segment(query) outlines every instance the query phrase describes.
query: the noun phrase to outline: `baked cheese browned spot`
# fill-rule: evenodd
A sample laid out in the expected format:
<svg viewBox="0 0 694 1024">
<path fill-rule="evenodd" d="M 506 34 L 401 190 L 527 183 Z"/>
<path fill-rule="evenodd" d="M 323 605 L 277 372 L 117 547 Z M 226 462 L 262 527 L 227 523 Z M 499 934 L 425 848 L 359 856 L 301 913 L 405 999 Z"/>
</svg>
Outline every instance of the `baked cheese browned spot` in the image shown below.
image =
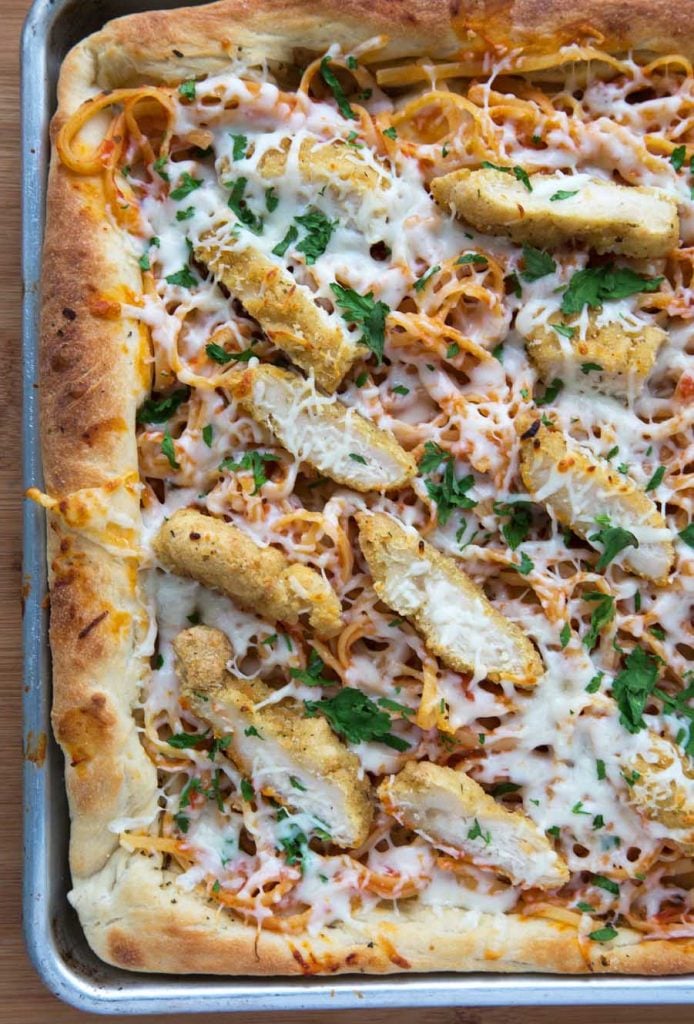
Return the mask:
<svg viewBox="0 0 694 1024">
<path fill-rule="evenodd" d="M 550 426 L 539 425 L 526 431 L 521 442 L 520 470 L 523 482 L 534 499 L 545 504 L 558 520 L 602 551 L 602 542 L 590 539 L 603 529 L 620 527 L 632 533 L 638 542 L 638 547 L 631 545 L 618 554 L 614 560 L 637 574 L 661 583 L 665 582 L 674 558 L 672 537 L 663 517 L 649 496 L 611 468 L 608 463 L 595 457 L 586 450 L 568 442 L 560 431 Z"/>
<path fill-rule="evenodd" d="M 658 352 L 667 337 L 666 332 L 656 325 L 646 325 L 635 331 L 627 331 L 619 320 L 600 325 L 595 313 L 590 313 L 585 337 L 579 337 L 577 326 L 575 335 L 568 338 L 553 329 L 552 324 L 571 326 L 572 320 L 564 320 L 557 314 L 550 317 L 547 324 L 534 327 L 527 335 L 527 351 L 543 380 L 549 382 L 556 378 L 572 379 L 574 389 L 582 392 L 597 391 L 621 397 L 637 394 L 642 388 L 655 363 Z"/>
<path fill-rule="evenodd" d="M 381 600 L 410 621 L 424 635 L 428 647 L 446 664 L 457 671 L 470 672 L 496 680 L 506 679 L 524 687 L 534 686 L 543 671 L 542 663 L 533 645 L 517 626 L 496 610 L 479 587 L 456 564 L 394 518 L 383 513 L 370 514 L 363 512 L 357 515 L 360 544 L 372 575 L 376 592 Z"/>
<path fill-rule="evenodd" d="M 514 174 L 488 168 L 478 170 L 461 169 L 431 181 L 431 190 L 437 202 L 482 232 L 505 235 L 520 243 L 527 243 L 546 249 L 568 243 L 584 243 L 600 253 L 611 252 L 637 257 L 663 257 L 678 245 L 679 225 L 676 202 L 662 191 L 654 188 L 619 185 L 613 182 L 561 174 L 529 176 L 531 191 Z M 560 192 L 573 192 L 577 194 L 557 202 L 550 198 Z"/>
<path fill-rule="evenodd" d="M 387 812 L 402 824 L 420 834 L 434 845 L 455 856 L 461 856 L 479 866 L 492 869 L 523 888 L 557 889 L 569 880 L 568 867 L 541 830 L 525 814 L 502 807 L 464 772 L 428 762 L 409 761 L 399 774 L 387 777 L 378 788 L 378 794 Z"/>
<path fill-rule="evenodd" d="M 370 784 L 361 769 L 358 758 L 337 738 L 323 717 L 305 718 L 303 707 L 291 699 L 256 708 L 274 692 L 261 681 L 235 678 L 225 667 L 232 655 L 231 644 L 221 632 L 201 625 L 179 633 L 174 642 L 177 666 L 182 682 L 183 701 L 194 710 L 195 714 L 210 725 L 217 737 L 231 737 L 225 751 L 260 792 L 296 809 L 310 814 L 323 823 L 335 845 L 351 848 L 361 845 L 368 837 L 373 815 Z"/>
<path fill-rule="evenodd" d="M 321 396 L 310 382 L 292 373 L 267 365 L 261 365 L 244 372 L 234 383 L 234 393 L 243 408 L 273 433 L 284 447 L 296 457 L 311 464 L 321 473 L 340 483 L 359 491 L 385 491 L 404 486 L 416 473 L 416 464 L 412 456 L 401 447 L 392 433 L 377 427 L 354 410 L 348 409 L 339 401 Z"/>
<path fill-rule="evenodd" d="M 156 556 L 164 568 L 179 575 L 190 577 L 229 596 L 241 607 L 274 621 L 296 624 L 300 616 L 307 615 L 310 626 L 321 636 L 333 636 L 342 628 L 340 603 L 334 591 L 320 574 L 307 566 L 292 563 L 276 548 L 258 546 L 247 534 L 230 524 L 192 509 L 183 509 L 174 513 L 162 526 L 153 543 Z"/>
<path fill-rule="evenodd" d="M 291 274 L 252 246 L 242 249 L 224 249 L 209 239 L 195 248 L 195 255 L 261 325 L 270 340 L 287 354 L 290 359 L 307 372 L 312 371 L 319 386 L 328 392 L 333 392 L 360 353 L 357 345 L 342 327 L 331 323 L 327 313 L 316 304 L 309 289 L 295 281 Z"/>
<path fill-rule="evenodd" d="M 627 800 L 648 819 L 660 823 L 673 832 L 667 838 L 675 840 L 689 855 L 694 854 L 694 768 L 688 758 L 683 757 L 676 747 L 669 741 L 653 732 L 648 733 L 648 749 L 620 762 L 623 774 L 628 781 Z"/>
</svg>

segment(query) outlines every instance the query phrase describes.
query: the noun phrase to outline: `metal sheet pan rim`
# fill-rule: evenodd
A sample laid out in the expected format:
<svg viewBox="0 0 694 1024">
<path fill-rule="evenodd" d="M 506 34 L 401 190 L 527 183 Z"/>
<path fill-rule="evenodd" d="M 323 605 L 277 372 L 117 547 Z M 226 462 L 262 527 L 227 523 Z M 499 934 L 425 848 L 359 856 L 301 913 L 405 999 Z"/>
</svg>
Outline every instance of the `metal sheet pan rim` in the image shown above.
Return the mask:
<svg viewBox="0 0 694 1024">
<path fill-rule="evenodd" d="M 35 968 L 46 985 L 60 998 L 81 1010 L 107 1014 L 198 1012 L 392 1008 L 444 1006 L 684 1004 L 694 1002 L 694 977 L 654 978 L 613 976 L 497 975 L 416 975 L 319 977 L 307 979 L 137 975 L 111 968 L 97 960 L 79 939 L 81 933 L 65 897 L 68 876 L 55 865 L 66 863 L 66 821 L 61 757 L 51 739 L 43 765 L 24 760 L 24 862 L 23 915 L 26 944 Z M 56 54 L 52 50 L 54 29 L 66 12 L 80 9 L 79 0 L 34 0 L 22 34 L 22 135 L 23 217 L 22 241 L 23 305 L 23 470 L 25 486 L 40 482 L 37 377 L 38 287 L 48 153 L 47 130 Z M 26 603 L 23 632 L 25 658 L 24 697 L 24 750 L 41 732 L 49 733 L 50 678 L 48 670 L 44 524 L 42 513 L 28 502 L 24 514 L 24 580 L 31 584 Z M 134 0 L 89 0 L 94 14 L 108 7 L 111 15 L 137 8 Z M 178 6 L 165 0 L 148 6 Z"/>
</svg>

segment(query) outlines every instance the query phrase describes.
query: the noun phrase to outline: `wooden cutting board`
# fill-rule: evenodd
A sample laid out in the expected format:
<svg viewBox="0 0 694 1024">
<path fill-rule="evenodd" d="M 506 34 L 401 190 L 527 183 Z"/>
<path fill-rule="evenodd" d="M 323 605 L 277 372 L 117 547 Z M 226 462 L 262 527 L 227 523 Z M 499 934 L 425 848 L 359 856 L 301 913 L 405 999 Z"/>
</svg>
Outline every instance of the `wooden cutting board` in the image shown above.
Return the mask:
<svg viewBox="0 0 694 1024">
<path fill-rule="evenodd" d="M 21 927 L 21 871 L 22 867 L 21 806 L 21 697 L 22 687 L 20 643 L 21 480 L 20 473 L 21 428 L 20 353 L 20 178 L 18 53 L 20 28 L 29 5 L 28 0 L 0 0 L 0 209 L 3 218 L 0 257 L 0 534 L 0 653 L 2 660 L 2 686 L 0 690 L 0 782 L 5 798 L 0 830 L 0 1024 L 97 1024 L 105 1018 L 83 1014 L 59 1002 L 47 992 L 33 970 L 24 951 Z M 657 1018 L 660 1024 L 694 1021 L 694 1009 L 680 1008 L 639 1009 L 584 1009 L 451 1009 L 414 1011 L 354 1011 L 331 1014 L 328 1024 L 556 1024 L 650 1024 Z M 324 1014 L 279 1014 L 247 1015 L 248 1024 L 316 1024 L 327 1019 Z M 196 1019 L 184 1015 L 128 1018 L 141 1024 L 181 1024 Z M 214 1023 L 240 1022 L 238 1015 L 226 1014 L 214 1018 Z"/>
</svg>

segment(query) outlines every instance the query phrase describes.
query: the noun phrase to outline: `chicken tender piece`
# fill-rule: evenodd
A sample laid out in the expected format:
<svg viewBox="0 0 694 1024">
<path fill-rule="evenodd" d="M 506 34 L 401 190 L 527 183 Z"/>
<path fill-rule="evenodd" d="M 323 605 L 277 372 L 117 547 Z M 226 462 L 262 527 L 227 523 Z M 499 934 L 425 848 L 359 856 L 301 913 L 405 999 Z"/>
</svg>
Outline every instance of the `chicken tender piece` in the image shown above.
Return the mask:
<svg viewBox="0 0 694 1024">
<path fill-rule="evenodd" d="M 357 514 L 360 545 L 370 569 L 376 592 L 381 600 L 410 621 L 424 637 L 430 650 L 452 669 L 496 680 L 507 679 L 521 687 L 533 687 L 543 671 L 542 663 L 533 645 L 517 626 L 496 610 L 479 587 L 448 557 L 442 554 L 392 517 L 383 513 L 362 513 Z"/>
<path fill-rule="evenodd" d="M 258 321 L 272 343 L 284 351 L 290 359 L 305 371 L 313 371 L 318 385 L 330 394 L 334 391 L 360 353 L 356 344 L 342 327 L 331 323 L 327 313 L 316 304 L 310 289 L 297 283 L 289 273 L 252 246 L 242 249 L 223 249 L 209 240 L 195 247 L 195 255 L 243 305 L 251 316 Z"/>
<path fill-rule="evenodd" d="M 660 189 L 621 185 L 583 175 L 535 174 L 529 176 L 532 192 L 512 173 L 486 168 L 478 170 L 459 170 L 435 179 L 431 183 L 431 191 L 438 204 L 453 212 L 480 231 L 509 237 L 518 243 L 527 243 L 545 249 L 556 247 L 568 242 L 585 244 L 599 253 L 611 252 L 636 257 L 663 257 L 678 245 L 679 225 L 676 202 Z M 567 198 L 551 199 L 562 192 L 576 193 Z"/>
<path fill-rule="evenodd" d="M 348 409 L 340 402 L 320 395 L 310 382 L 292 373 L 267 365 L 245 370 L 234 386 L 234 393 L 243 408 L 272 432 L 282 445 L 296 457 L 309 463 L 321 473 L 340 483 L 362 492 L 390 490 L 404 486 L 416 473 L 416 464 L 412 456 L 401 447 L 392 433 L 377 427 L 354 410 Z"/>
<path fill-rule="evenodd" d="M 173 514 L 161 527 L 154 541 L 154 551 L 161 565 L 168 571 L 197 580 L 205 586 L 221 591 L 243 608 L 254 612 L 269 620 L 295 625 L 301 615 L 307 615 L 310 626 L 321 636 L 329 637 L 337 634 L 342 627 L 340 603 L 334 591 L 321 575 L 307 566 L 291 563 L 278 549 L 260 547 L 244 532 L 220 519 L 202 514 L 194 509 L 181 509 Z"/>
<path fill-rule="evenodd" d="M 621 564 L 632 572 L 661 584 L 666 580 L 674 558 L 672 536 L 654 502 L 632 482 L 611 469 L 609 464 L 567 441 L 559 430 L 534 424 L 525 432 L 521 445 L 520 471 L 523 482 L 535 501 L 543 503 L 562 524 L 568 526 L 600 551 L 602 546 L 590 538 L 602 529 L 595 517 L 608 515 L 612 526 L 622 528 L 634 534 L 640 546 L 626 548 L 615 557 L 614 564 Z"/>
<path fill-rule="evenodd" d="M 409 761 L 399 774 L 386 777 L 377 791 L 385 810 L 400 823 L 451 855 L 464 858 L 481 867 L 492 869 L 523 888 L 557 889 L 570 880 L 568 867 L 539 828 L 522 813 L 503 808 L 464 772 L 428 762 Z"/>
<path fill-rule="evenodd" d="M 322 186 L 327 185 L 330 190 L 342 195 L 345 191 L 364 197 L 377 188 L 389 188 L 388 178 L 367 162 L 356 148 L 340 140 L 323 142 L 316 138 L 305 138 L 299 145 L 298 165 L 301 176 L 305 182 Z M 265 151 L 258 163 L 258 169 L 263 179 L 267 180 L 281 177 L 285 174 L 290 141 L 287 137 L 278 148 Z M 231 167 L 222 165 L 222 174 L 227 173 Z"/>
<path fill-rule="evenodd" d="M 255 708 L 272 696 L 273 691 L 260 680 L 238 679 L 225 670 L 233 649 L 225 635 L 215 629 L 199 626 L 181 632 L 174 641 L 177 666 L 182 682 L 182 698 L 202 720 L 209 724 L 217 737 L 231 737 L 226 752 L 245 776 L 252 779 L 257 789 L 296 810 L 311 814 L 326 828 L 335 844 L 347 848 L 359 847 L 368 837 L 373 815 L 370 784 L 360 769 L 359 759 L 334 735 L 324 718 L 304 718 L 303 706 L 288 700 Z"/>
<path fill-rule="evenodd" d="M 666 332 L 656 325 L 646 325 L 635 333 L 626 331 L 620 320 L 599 325 L 597 315 L 591 312 L 585 338 L 580 338 L 577 332 L 573 338 L 565 338 L 549 325 L 536 326 L 527 336 L 527 351 L 543 381 L 549 382 L 558 377 L 565 380 L 570 379 L 574 390 L 585 392 L 596 391 L 619 397 L 625 397 L 639 393 L 653 368 L 659 350 L 667 337 Z M 559 315 L 550 316 L 549 323 L 567 323 L 571 327 L 571 321 L 563 321 Z"/>
<path fill-rule="evenodd" d="M 658 822 L 672 831 L 671 838 L 679 844 L 688 855 L 694 854 L 694 768 L 672 743 L 653 732 L 648 733 L 648 749 L 623 761 L 622 768 L 625 777 L 632 780 L 628 788 L 628 801 L 650 820 Z"/>
</svg>

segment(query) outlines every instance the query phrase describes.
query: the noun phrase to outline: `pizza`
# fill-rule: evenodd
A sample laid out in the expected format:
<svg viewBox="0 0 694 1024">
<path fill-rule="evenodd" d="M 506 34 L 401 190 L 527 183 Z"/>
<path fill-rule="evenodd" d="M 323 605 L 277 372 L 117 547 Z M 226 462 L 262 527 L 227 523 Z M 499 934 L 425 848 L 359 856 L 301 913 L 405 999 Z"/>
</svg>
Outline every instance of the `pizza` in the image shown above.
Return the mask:
<svg viewBox="0 0 694 1024">
<path fill-rule="evenodd" d="M 694 724 L 691 612 L 694 537 L 692 471 L 694 188 L 694 43 L 682 9 L 662 0 L 561 3 L 226 0 L 209 6 L 126 16 L 79 43 L 63 63 L 55 119 L 43 266 L 41 424 L 46 488 L 30 492 L 47 510 L 55 734 L 65 754 L 71 823 L 71 902 L 97 955 L 114 965 L 140 971 L 266 974 L 415 971 L 688 972 L 694 963 Z"/>
</svg>

